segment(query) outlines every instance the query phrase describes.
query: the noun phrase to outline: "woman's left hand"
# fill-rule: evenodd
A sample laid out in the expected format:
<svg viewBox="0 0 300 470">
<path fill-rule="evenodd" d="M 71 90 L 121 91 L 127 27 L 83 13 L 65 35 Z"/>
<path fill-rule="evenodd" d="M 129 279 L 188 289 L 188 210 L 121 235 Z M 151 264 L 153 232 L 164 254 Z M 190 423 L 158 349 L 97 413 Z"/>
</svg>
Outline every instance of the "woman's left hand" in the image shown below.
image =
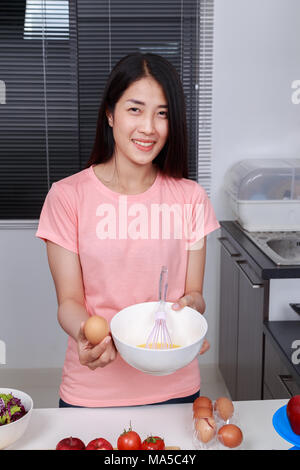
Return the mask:
<svg viewBox="0 0 300 470">
<path fill-rule="evenodd" d="M 187 294 L 186 294 L 175 302 L 171 307 L 175 310 L 179 310 L 185 307 L 186 306 L 188 306 L 198 311 L 199 311 L 199 313 L 203 314 L 205 310 L 205 302 L 201 293 L 199 292 L 191 292 Z M 200 355 L 204 354 L 210 347 L 210 346 L 209 342 L 205 339 L 204 340 L 202 346 L 199 352 Z"/>
</svg>

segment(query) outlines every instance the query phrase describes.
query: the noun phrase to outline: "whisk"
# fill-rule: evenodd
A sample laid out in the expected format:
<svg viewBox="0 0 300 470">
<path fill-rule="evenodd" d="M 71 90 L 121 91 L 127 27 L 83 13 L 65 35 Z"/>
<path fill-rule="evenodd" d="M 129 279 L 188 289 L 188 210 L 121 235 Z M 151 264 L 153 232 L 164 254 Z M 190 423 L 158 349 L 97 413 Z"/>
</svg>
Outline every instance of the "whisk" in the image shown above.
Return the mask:
<svg viewBox="0 0 300 470">
<path fill-rule="evenodd" d="M 166 313 L 165 308 L 166 296 L 168 285 L 168 270 L 166 266 L 162 266 L 159 283 L 159 305 L 157 310 L 155 314 L 155 323 L 153 328 L 146 342 L 146 348 L 159 349 L 165 349 L 173 347 L 166 323 Z M 163 300 L 162 297 L 162 288 L 163 290 Z"/>
</svg>

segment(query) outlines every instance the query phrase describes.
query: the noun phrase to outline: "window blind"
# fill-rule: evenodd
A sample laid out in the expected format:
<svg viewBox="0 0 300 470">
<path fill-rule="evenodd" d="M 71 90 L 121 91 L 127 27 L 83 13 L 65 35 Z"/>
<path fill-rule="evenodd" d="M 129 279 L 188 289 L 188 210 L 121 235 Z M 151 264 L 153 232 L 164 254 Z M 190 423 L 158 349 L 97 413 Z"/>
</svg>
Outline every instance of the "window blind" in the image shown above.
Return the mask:
<svg viewBox="0 0 300 470">
<path fill-rule="evenodd" d="M 198 121 L 198 145 L 197 166 L 198 182 L 204 187 L 210 197 L 211 187 L 211 168 L 212 146 L 212 133 L 213 81 L 213 46 L 214 24 L 214 0 L 201 0 L 199 4 L 199 26 L 198 30 L 199 36 L 198 42 L 199 46 L 199 52 L 198 56 L 199 60 L 199 74 L 198 87 L 199 97 L 197 101 L 198 107 L 197 111 Z"/>
<path fill-rule="evenodd" d="M 206 86 L 204 96 L 208 99 L 210 92 L 207 82 L 210 73 L 207 70 L 201 81 L 201 66 L 210 23 L 205 22 L 206 34 L 201 36 L 201 14 L 206 14 L 212 0 L 3 0 L 0 3 L 0 80 L 6 85 L 6 104 L 0 104 L 0 220 L 28 221 L 38 219 L 44 199 L 53 182 L 81 170 L 90 156 L 96 130 L 97 113 L 106 80 L 111 69 L 120 58 L 132 51 L 155 52 L 164 56 L 174 64 L 182 78 L 187 103 L 188 135 L 189 136 L 189 177 L 199 181 L 199 171 L 205 169 L 205 181 L 209 184 L 209 153 L 204 144 L 206 137 L 203 129 L 203 144 L 198 142 L 198 123 L 203 119 L 209 124 L 209 114 L 201 114 L 201 85 Z M 209 62 L 205 55 L 205 66 L 209 68 Z M 206 4 L 206 13 L 201 8 L 202 3 Z"/>
<path fill-rule="evenodd" d="M 79 166 L 77 72 L 76 47 L 77 43 L 75 7 L 73 2 L 38 0 L 29 1 L 17 0 L 11 1 L 1 0 L 0 5 L 0 79 L 6 83 L 6 103 L 0 106 L 0 219 L 33 219 L 38 218 L 45 196 L 52 182 L 78 170 Z"/>
<path fill-rule="evenodd" d="M 175 66 L 181 77 L 185 93 L 187 108 L 187 116 L 189 140 L 189 177 L 197 179 L 197 116 L 196 112 L 197 90 L 195 86 L 198 80 L 197 59 L 199 48 L 196 40 L 198 23 L 197 18 L 198 0 L 130 0 L 125 2 L 121 0 L 110 0 L 106 1 L 92 0 L 77 0 L 78 32 L 80 115 L 80 152 L 83 160 L 87 162 L 94 139 L 97 113 L 103 88 L 109 72 L 119 59 L 129 53 L 137 51 L 158 53 L 166 58 Z"/>
</svg>

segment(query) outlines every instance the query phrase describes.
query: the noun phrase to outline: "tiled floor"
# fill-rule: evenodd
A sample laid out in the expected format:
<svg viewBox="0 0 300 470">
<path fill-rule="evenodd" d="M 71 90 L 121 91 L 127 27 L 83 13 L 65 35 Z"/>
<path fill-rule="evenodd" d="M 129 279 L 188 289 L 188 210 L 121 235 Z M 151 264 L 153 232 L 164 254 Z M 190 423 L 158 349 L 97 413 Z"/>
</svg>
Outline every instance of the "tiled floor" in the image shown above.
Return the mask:
<svg viewBox="0 0 300 470">
<path fill-rule="evenodd" d="M 21 389 L 30 395 L 33 400 L 35 408 L 50 408 L 57 407 L 59 398 L 58 392 L 61 376 L 61 369 L 10 369 L 0 368 L 0 386 L 10 388 Z M 201 365 L 201 395 L 210 397 L 213 400 L 221 396 L 230 396 L 223 379 L 216 365 Z"/>
</svg>

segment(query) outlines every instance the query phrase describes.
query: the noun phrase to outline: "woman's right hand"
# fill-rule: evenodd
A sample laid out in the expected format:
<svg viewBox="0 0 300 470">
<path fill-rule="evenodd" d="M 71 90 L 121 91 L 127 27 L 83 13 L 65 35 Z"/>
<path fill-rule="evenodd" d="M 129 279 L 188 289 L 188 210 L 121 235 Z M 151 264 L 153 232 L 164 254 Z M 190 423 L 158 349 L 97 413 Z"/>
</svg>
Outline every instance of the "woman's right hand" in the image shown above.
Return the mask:
<svg viewBox="0 0 300 470">
<path fill-rule="evenodd" d="M 102 341 L 102 342 L 96 345 L 92 345 L 87 339 L 84 332 L 84 326 L 85 322 L 82 322 L 80 328 L 77 339 L 77 343 L 79 359 L 80 363 L 88 367 L 92 370 L 94 370 L 98 367 L 105 367 L 115 359 L 117 354 L 117 351 L 114 345 L 111 335 L 106 336 Z"/>
</svg>

